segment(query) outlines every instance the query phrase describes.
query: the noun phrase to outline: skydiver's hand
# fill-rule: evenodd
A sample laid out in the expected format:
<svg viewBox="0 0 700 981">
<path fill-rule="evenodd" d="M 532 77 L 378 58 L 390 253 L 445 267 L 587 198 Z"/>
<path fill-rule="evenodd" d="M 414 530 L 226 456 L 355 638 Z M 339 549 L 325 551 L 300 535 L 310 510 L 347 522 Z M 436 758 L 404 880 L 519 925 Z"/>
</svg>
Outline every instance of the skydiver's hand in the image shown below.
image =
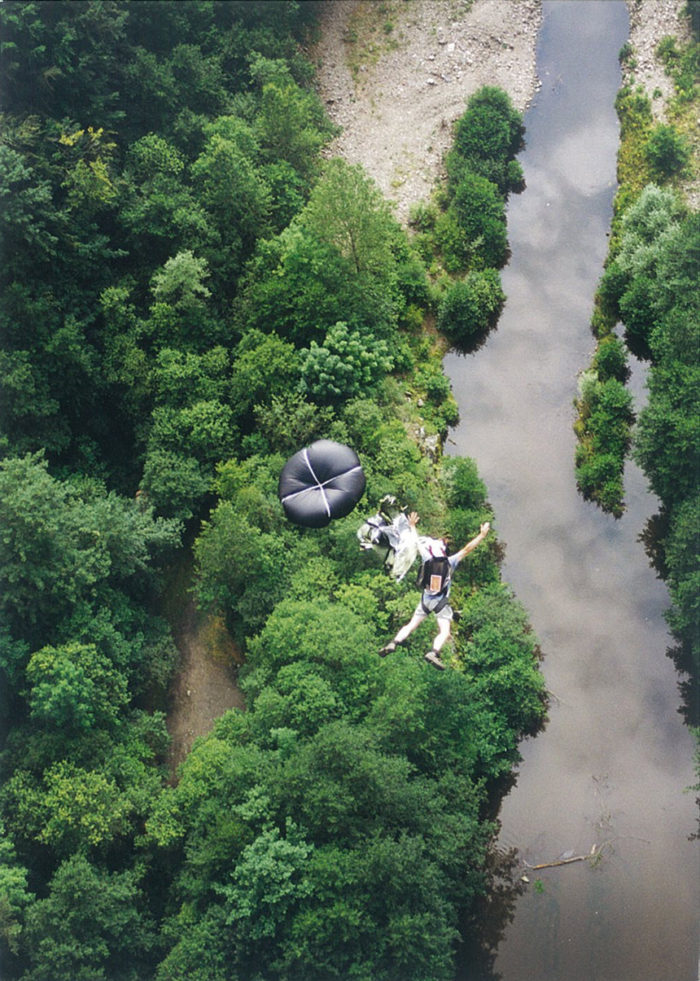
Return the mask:
<svg viewBox="0 0 700 981">
<path fill-rule="evenodd" d="M 490 522 L 486 522 L 481 525 L 480 529 L 480 533 L 484 538 L 487 535 L 490 529 Z"/>
<path fill-rule="evenodd" d="M 408 520 L 411 527 L 415 527 L 419 520 L 419 516 L 417 512 L 413 511 L 408 516 Z"/>
</svg>

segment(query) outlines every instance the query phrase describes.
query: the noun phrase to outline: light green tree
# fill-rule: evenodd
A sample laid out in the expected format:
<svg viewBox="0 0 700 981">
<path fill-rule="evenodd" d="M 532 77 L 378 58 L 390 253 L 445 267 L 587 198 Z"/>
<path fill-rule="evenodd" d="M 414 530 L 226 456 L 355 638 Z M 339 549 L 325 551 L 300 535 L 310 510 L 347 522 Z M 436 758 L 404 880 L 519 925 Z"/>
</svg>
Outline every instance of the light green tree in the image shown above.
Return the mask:
<svg viewBox="0 0 700 981">
<path fill-rule="evenodd" d="M 85 731 L 96 727 L 113 726 L 128 701 L 126 678 L 114 669 L 107 657 L 93 645 L 73 643 L 58 647 L 46 647 L 33 654 L 27 667 L 28 699 L 32 716 L 53 727 Z"/>
</svg>

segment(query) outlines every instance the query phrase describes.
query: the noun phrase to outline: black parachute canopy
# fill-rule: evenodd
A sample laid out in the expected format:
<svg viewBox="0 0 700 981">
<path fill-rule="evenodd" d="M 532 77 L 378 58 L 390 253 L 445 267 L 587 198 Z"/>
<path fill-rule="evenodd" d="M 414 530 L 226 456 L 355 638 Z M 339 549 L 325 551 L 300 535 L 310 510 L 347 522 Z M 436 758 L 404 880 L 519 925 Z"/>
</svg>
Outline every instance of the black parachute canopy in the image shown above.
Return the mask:
<svg viewBox="0 0 700 981">
<path fill-rule="evenodd" d="M 278 493 L 288 519 L 300 525 L 317 528 L 327 525 L 331 520 L 342 517 L 350 513 L 362 495 L 366 481 L 358 456 L 350 447 L 330 440 L 319 440 L 299 451 L 287 460 L 280 475 Z"/>
</svg>

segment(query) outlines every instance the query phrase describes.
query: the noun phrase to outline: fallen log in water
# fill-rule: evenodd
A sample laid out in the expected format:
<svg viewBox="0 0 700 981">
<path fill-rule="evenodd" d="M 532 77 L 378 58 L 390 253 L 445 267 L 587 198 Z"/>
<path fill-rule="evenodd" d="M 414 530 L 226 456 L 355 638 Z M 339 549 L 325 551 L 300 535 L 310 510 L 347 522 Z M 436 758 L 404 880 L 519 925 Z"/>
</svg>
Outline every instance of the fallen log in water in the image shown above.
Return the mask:
<svg viewBox="0 0 700 981">
<path fill-rule="evenodd" d="M 594 842 L 589 853 L 584 855 L 571 856 L 548 862 L 532 865 L 526 862 L 525 863 L 530 870 L 539 870 L 556 867 L 597 858 L 601 853 L 607 842 L 597 846 Z"/>
</svg>

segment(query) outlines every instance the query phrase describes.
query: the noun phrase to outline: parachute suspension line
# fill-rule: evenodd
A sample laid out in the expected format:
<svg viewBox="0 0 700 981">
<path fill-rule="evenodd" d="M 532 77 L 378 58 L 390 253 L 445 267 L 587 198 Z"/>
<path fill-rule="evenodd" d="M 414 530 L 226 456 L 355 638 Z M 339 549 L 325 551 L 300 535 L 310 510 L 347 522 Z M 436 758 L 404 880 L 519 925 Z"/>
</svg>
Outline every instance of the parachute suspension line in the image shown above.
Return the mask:
<svg viewBox="0 0 700 981">
<path fill-rule="evenodd" d="M 318 486 L 321 493 L 325 509 L 328 516 L 331 517 L 331 511 L 327 496 L 322 483 L 319 481 L 317 476 L 312 467 L 307 448 L 306 447 L 303 451 L 305 461 L 313 478 Z"/>
</svg>

